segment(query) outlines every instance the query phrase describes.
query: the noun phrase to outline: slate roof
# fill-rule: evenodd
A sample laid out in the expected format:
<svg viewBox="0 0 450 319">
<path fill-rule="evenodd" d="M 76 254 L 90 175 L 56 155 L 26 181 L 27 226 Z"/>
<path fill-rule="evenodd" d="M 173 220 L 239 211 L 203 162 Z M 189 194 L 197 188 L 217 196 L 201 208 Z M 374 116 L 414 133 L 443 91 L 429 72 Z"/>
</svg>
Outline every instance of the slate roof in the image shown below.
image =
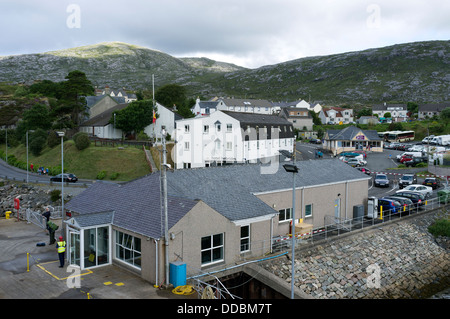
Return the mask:
<svg viewBox="0 0 450 319">
<path fill-rule="evenodd" d="M 443 110 L 448 107 L 450 107 L 450 103 L 431 103 L 429 104 L 420 104 L 418 107 L 418 112 L 439 112 Z"/>
<path fill-rule="evenodd" d="M 168 194 L 169 228 L 174 225 L 201 200 L 222 215 L 231 221 L 236 221 L 277 214 L 278 212 L 258 198 L 255 193 L 269 192 L 292 189 L 292 174 L 285 171 L 281 164 L 275 163 L 273 166 L 250 164 L 179 170 L 167 173 Z M 68 210 L 82 214 L 86 221 L 92 221 L 94 217 L 87 219 L 84 214 L 114 212 L 112 224 L 122 228 L 154 238 L 159 238 L 163 236 L 160 194 L 160 176 L 158 172 L 127 183 L 119 185 L 113 183 L 97 182 L 65 205 Z M 370 179 L 365 174 L 336 159 L 305 161 L 297 162 L 299 172 L 296 178 L 296 188 L 347 181 Z"/>
<path fill-rule="evenodd" d="M 111 119 L 113 112 L 121 110 L 125 108 L 130 104 L 126 103 L 121 103 L 123 104 L 118 104 L 103 112 L 89 119 L 81 124 L 81 126 L 105 126 L 109 124 L 109 120 Z"/>
<path fill-rule="evenodd" d="M 168 174 L 168 183 L 169 193 L 182 195 L 192 199 L 199 198 L 231 221 L 257 217 L 278 212 L 257 198 L 253 193 L 269 192 L 280 190 L 292 189 L 292 173 L 287 173 L 280 162 L 273 167 L 250 164 L 180 170 Z M 329 160 L 301 161 L 297 162 L 299 172 L 296 178 L 296 187 L 309 186 L 340 182 L 350 180 L 368 179 L 367 175 L 336 159 Z"/>
<path fill-rule="evenodd" d="M 294 138 L 293 124 L 286 119 L 277 115 L 273 115 L 254 113 L 242 112 L 224 111 L 220 111 L 225 114 L 239 121 L 241 128 L 245 131 L 249 125 L 251 128 L 255 128 L 258 126 L 260 128 L 267 127 L 267 138 L 271 139 L 272 127 L 276 127 L 282 129 L 279 132 L 278 138 Z M 259 131 L 256 132 L 259 134 Z"/>
<path fill-rule="evenodd" d="M 119 104 L 125 103 L 125 98 L 123 97 L 112 97 L 108 95 L 101 95 L 99 96 L 87 96 L 85 97 L 88 109 L 89 108 L 90 108 L 97 104 L 99 101 L 108 96 L 110 98 L 117 102 Z"/>
<path fill-rule="evenodd" d="M 238 106 L 242 107 L 249 106 L 253 107 L 257 106 L 262 107 L 273 107 L 272 103 L 266 100 L 254 99 L 242 99 L 229 98 L 225 99 L 221 99 L 226 106 Z"/>
<path fill-rule="evenodd" d="M 97 182 L 93 184 L 86 190 L 74 198 L 65 205 L 66 209 L 80 214 L 83 218 L 87 218 L 86 214 L 98 213 L 108 211 L 114 211 L 113 225 L 153 238 L 159 238 L 164 235 L 162 232 L 163 228 L 161 223 L 164 219 L 161 214 L 160 183 L 160 175 L 157 173 L 148 175 L 142 178 L 123 184 L 119 184 L 103 182 Z M 197 201 L 170 195 L 168 197 L 169 223 L 169 228 L 176 224 L 181 218 L 197 204 Z M 76 217 L 77 222 L 79 217 Z"/>
<path fill-rule="evenodd" d="M 357 133 L 361 131 L 369 140 L 374 141 L 383 139 L 379 137 L 377 130 L 363 130 L 354 126 L 349 126 L 341 130 L 327 130 L 328 140 L 342 140 L 346 141 L 351 140 L 355 137 Z"/>
</svg>

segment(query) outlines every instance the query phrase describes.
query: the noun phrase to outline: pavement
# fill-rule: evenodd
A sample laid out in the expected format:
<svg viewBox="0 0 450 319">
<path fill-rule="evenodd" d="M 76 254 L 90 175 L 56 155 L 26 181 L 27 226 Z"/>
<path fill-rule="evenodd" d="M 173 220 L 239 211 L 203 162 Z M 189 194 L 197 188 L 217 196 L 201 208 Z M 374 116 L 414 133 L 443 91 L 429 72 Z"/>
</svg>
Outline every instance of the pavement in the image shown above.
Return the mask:
<svg viewBox="0 0 450 319">
<path fill-rule="evenodd" d="M 56 249 L 56 244 L 49 245 L 49 237 L 45 230 L 33 224 L 29 224 L 25 221 L 19 221 L 15 218 L 8 219 L 0 218 L 0 299 L 148 299 L 198 299 L 197 293 L 188 296 L 172 293 L 173 287 L 167 288 L 157 288 L 137 275 L 116 265 L 112 265 L 81 271 L 66 266 L 59 268 L 59 261 Z M 59 238 L 60 230 L 57 230 L 55 238 Z M 45 243 L 45 246 L 37 246 L 38 243 Z M 61 224 L 60 220 L 53 220 L 57 224 Z"/>
</svg>

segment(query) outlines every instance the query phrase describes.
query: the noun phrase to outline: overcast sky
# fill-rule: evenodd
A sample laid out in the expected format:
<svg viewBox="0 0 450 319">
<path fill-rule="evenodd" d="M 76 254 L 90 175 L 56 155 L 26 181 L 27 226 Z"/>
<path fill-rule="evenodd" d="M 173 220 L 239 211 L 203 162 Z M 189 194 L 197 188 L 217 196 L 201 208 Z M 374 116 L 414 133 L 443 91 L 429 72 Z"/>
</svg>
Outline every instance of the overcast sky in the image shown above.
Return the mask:
<svg viewBox="0 0 450 319">
<path fill-rule="evenodd" d="M 450 0 L 308 0 L 216 0 L 56 0 L 0 0 L 0 25 L 1 35 L 0 56 L 16 54 L 38 53 L 109 41 L 120 41 L 162 51 L 176 57 L 203 56 L 252 68 L 310 56 L 323 55 L 368 49 L 401 43 L 430 40 L 450 40 Z"/>
</svg>

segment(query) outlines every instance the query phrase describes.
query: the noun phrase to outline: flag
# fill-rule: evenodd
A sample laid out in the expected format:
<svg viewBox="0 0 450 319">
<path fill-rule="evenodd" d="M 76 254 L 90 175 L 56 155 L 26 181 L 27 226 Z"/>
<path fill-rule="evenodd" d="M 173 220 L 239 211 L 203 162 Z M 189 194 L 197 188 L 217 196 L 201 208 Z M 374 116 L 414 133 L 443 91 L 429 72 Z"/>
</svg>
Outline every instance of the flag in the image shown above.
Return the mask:
<svg viewBox="0 0 450 319">
<path fill-rule="evenodd" d="M 157 122 L 156 121 L 156 114 L 154 109 L 153 111 L 153 123 Z"/>
</svg>

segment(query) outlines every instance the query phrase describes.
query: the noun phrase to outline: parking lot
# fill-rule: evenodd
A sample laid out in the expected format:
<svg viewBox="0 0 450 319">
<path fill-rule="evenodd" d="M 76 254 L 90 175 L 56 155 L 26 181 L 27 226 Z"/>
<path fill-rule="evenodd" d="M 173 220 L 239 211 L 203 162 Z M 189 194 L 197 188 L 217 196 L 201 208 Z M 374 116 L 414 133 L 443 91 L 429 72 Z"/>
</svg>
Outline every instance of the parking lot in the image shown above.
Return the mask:
<svg viewBox="0 0 450 319">
<path fill-rule="evenodd" d="M 399 150 L 384 149 L 384 152 L 367 152 L 367 155 L 366 159 L 367 163 L 366 167 L 372 172 L 371 174 L 372 180 L 369 185 L 369 196 L 380 197 L 394 194 L 398 189 L 398 181 L 403 174 L 417 174 L 426 171 L 426 167 L 419 168 L 413 167 L 397 169 L 397 168 L 400 163 L 396 161 L 396 156 L 404 152 Z M 304 143 L 297 143 L 296 147 L 297 151 L 296 155 L 298 160 L 321 160 L 315 156 L 315 151 L 320 149 L 321 145 Z M 388 188 L 374 187 L 373 180 L 376 173 L 382 173 L 386 174 L 390 182 Z M 419 175 L 417 179 L 417 184 L 422 184 L 425 178 L 424 176 Z M 332 156 L 328 153 L 324 151 L 324 158 L 329 158 Z M 439 189 L 433 191 L 432 198 L 436 197 Z M 446 185 L 445 178 L 441 178 L 443 185 Z"/>
</svg>

